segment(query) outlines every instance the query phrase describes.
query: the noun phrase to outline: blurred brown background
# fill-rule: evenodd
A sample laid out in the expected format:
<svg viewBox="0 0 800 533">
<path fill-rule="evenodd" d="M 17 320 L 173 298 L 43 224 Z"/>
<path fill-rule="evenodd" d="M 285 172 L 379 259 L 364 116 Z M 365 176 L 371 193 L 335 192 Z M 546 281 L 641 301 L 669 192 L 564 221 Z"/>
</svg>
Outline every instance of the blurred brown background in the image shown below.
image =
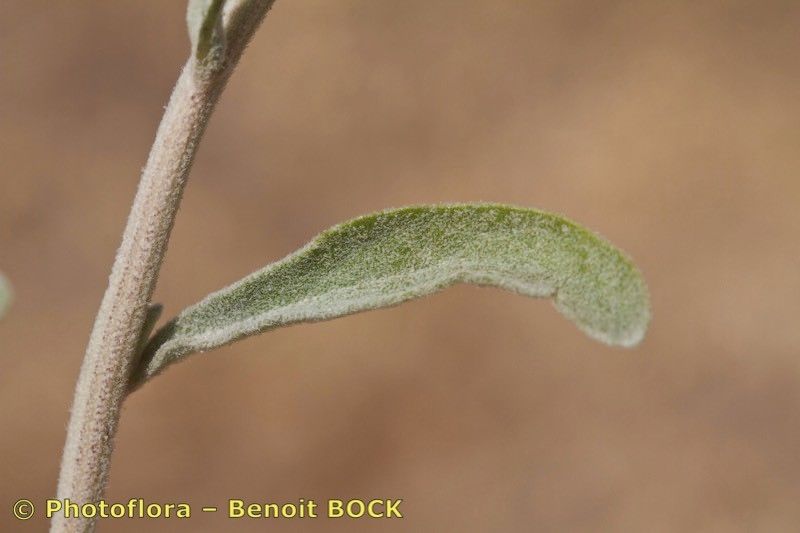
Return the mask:
<svg viewBox="0 0 800 533">
<path fill-rule="evenodd" d="M 494 290 L 460 287 L 398 308 L 272 332 L 178 365 L 131 398 L 123 411 L 108 500 L 188 501 L 197 507 L 190 521 L 104 521 L 100 531 L 375 531 L 796 531 L 800 522 L 800 267 L 800 149 L 800 3 L 795 1 L 649 2 L 601 1 L 277 1 L 225 94 L 203 143 L 177 222 L 156 296 L 169 314 L 297 248 L 322 229 L 358 214 L 411 203 L 478 200 L 506 202 L 561 212 L 601 233 L 633 256 L 648 278 L 655 316 L 644 344 L 631 351 L 594 344 L 545 303 Z M 13 522 L 9 506 L 20 497 L 39 503 L 53 495 L 72 391 L 92 322 L 156 124 L 188 49 L 183 2 L 120 0 L 112 2 L 4 1 L 0 32 L 0 266 L 16 287 L 16 304 L 0 326 L 0 530 L 42 531 L 46 521 Z M 290 502 L 299 498 L 403 498 L 403 521 L 234 521 L 197 512 L 199 505 L 224 505 L 228 498 Z"/>
</svg>

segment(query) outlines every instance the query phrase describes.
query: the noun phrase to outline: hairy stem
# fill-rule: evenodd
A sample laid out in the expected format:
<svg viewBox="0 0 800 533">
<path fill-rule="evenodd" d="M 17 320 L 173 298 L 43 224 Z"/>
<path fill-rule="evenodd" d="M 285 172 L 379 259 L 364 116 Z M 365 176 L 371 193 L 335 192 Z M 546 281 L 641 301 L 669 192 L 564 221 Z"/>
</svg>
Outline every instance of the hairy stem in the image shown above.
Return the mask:
<svg viewBox="0 0 800 533">
<path fill-rule="evenodd" d="M 216 102 L 247 43 L 273 2 L 269 0 L 234 0 L 226 6 L 224 25 L 229 38 L 224 61 L 213 65 L 199 62 L 193 52 L 179 77 L 161 122 L 141 179 L 109 280 L 88 344 L 75 392 L 62 461 L 57 493 L 58 500 L 68 499 L 77 504 L 92 503 L 102 499 L 108 479 L 113 443 L 140 335 L 170 234 L 197 147 Z M 84 532 L 94 530 L 94 519 L 67 518 L 61 512 L 53 517 L 51 532 Z"/>
</svg>

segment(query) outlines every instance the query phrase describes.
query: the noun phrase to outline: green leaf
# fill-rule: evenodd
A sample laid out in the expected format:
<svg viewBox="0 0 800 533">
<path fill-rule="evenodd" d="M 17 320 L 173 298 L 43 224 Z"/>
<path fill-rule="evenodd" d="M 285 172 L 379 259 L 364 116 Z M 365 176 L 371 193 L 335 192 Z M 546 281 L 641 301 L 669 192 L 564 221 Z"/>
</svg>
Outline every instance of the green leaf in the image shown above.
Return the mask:
<svg viewBox="0 0 800 533">
<path fill-rule="evenodd" d="M 222 22 L 222 12 L 225 0 L 189 0 L 187 8 L 187 25 L 193 53 L 198 61 L 203 61 L 210 57 L 215 62 L 221 62 L 224 57 L 225 40 Z"/>
<path fill-rule="evenodd" d="M 528 296 L 553 298 L 556 307 L 589 336 L 611 345 L 632 346 L 641 341 L 650 318 L 647 289 L 639 271 L 625 255 L 594 234 L 564 218 L 537 210 L 497 205 L 456 205 L 409 207 L 360 217 L 324 232 L 299 251 L 211 295 L 178 315 L 151 338 L 132 382 L 135 387 L 162 371 L 165 367 L 194 352 L 205 351 L 266 330 L 295 323 L 329 319 L 361 311 L 394 305 L 460 283 L 497 286 Z"/>
<path fill-rule="evenodd" d="M 12 293 L 10 285 L 4 276 L 0 272 L 0 319 L 4 315 L 10 305 L 12 298 Z"/>
</svg>

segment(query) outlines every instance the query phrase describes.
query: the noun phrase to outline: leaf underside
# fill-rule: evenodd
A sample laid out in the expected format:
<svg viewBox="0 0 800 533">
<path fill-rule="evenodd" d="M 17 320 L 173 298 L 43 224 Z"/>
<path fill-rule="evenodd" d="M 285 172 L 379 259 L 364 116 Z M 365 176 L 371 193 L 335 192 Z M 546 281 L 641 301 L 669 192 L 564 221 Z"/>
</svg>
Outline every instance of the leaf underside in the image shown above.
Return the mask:
<svg viewBox="0 0 800 533">
<path fill-rule="evenodd" d="M 132 378 L 133 389 L 190 353 L 209 350 L 266 330 L 295 323 L 325 320 L 357 312 L 389 306 L 432 293 L 458 282 L 495 286 L 533 297 L 553 297 L 556 308 L 590 336 L 610 345 L 633 346 L 643 338 L 650 316 L 647 288 L 638 270 L 624 254 L 593 233 L 564 218 L 537 210 L 489 204 L 406 207 L 360 217 L 325 231 L 299 251 L 211 295 L 188 308 L 158 331 L 145 347 L 139 367 Z"/>
</svg>

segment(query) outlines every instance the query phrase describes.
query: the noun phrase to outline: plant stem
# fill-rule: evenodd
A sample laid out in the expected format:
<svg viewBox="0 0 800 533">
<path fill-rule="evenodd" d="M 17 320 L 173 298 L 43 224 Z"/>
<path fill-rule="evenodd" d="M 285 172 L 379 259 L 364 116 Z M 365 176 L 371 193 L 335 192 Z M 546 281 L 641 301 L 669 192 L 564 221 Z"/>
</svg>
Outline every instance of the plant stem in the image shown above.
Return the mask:
<svg viewBox="0 0 800 533">
<path fill-rule="evenodd" d="M 241 0 L 228 3 L 224 23 L 228 36 L 225 58 L 221 64 L 209 66 L 197 61 L 193 51 L 178 80 L 164 114 L 142 176 L 110 277 L 89 341 L 76 388 L 62 461 L 56 498 L 79 504 L 95 503 L 102 499 L 108 479 L 114 440 L 139 338 L 177 211 L 198 144 L 217 100 L 249 40 L 273 2 L 269 0 Z M 85 532 L 94 530 L 94 519 L 66 518 L 62 512 L 53 517 L 51 532 Z"/>
</svg>

